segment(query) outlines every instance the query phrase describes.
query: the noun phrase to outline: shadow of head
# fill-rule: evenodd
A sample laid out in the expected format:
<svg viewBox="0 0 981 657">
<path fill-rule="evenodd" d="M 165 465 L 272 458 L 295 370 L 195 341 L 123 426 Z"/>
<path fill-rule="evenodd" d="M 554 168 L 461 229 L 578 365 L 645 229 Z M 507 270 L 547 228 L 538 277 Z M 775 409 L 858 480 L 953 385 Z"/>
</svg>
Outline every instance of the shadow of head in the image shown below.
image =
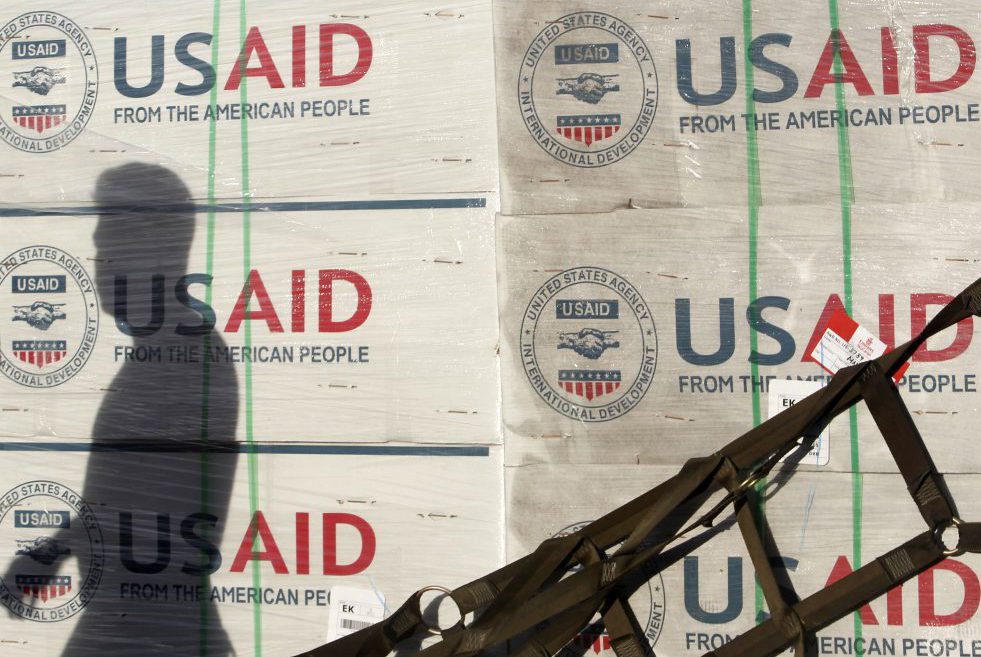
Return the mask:
<svg viewBox="0 0 981 657">
<path fill-rule="evenodd" d="M 186 273 L 189 253 L 194 232 L 194 208 L 188 188 L 174 172 L 163 166 L 139 163 L 130 163 L 103 171 L 96 182 L 95 201 L 98 210 L 99 220 L 93 237 L 96 249 L 96 284 L 105 305 L 113 296 L 114 282 L 117 276 L 124 275 L 139 281 L 146 281 L 154 274 L 175 280 Z"/>
</svg>

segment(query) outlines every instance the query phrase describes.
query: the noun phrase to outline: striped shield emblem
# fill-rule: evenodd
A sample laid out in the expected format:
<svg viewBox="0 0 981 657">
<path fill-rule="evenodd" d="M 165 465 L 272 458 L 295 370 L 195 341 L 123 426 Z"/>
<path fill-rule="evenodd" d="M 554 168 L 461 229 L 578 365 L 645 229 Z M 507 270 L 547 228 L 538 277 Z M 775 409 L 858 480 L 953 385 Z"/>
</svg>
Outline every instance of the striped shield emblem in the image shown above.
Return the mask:
<svg viewBox="0 0 981 657">
<path fill-rule="evenodd" d="M 24 341 L 13 341 L 12 352 L 18 359 L 27 364 L 34 365 L 41 369 L 48 365 L 59 361 L 67 355 L 67 342 L 63 340 L 26 340 Z"/>
<path fill-rule="evenodd" d="M 35 131 L 40 134 L 47 130 L 58 126 L 67 119 L 67 107 L 63 105 L 42 105 L 38 106 L 13 106 L 13 121 L 24 128 Z"/>
<path fill-rule="evenodd" d="M 15 575 L 17 589 L 27 596 L 38 599 L 43 602 L 66 595 L 72 590 L 71 576 L 25 575 Z"/>
<path fill-rule="evenodd" d="M 590 401 L 596 398 L 612 393 L 620 387 L 622 378 L 620 370 L 559 370 L 559 385 L 567 392 Z"/>
<path fill-rule="evenodd" d="M 587 147 L 594 143 L 611 137 L 621 129 L 621 114 L 596 114 L 594 115 L 573 115 L 557 117 L 557 130 L 558 134 L 568 139 L 585 144 Z"/>
</svg>

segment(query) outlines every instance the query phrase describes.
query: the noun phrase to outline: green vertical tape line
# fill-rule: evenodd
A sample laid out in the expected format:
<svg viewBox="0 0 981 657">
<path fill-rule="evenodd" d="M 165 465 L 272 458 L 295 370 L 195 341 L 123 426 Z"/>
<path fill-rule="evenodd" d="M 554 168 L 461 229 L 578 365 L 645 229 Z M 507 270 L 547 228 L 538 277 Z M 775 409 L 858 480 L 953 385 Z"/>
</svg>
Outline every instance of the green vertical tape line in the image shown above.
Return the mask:
<svg viewBox="0 0 981 657">
<path fill-rule="evenodd" d="M 206 262 L 205 269 L 209 277 L 213 276 L 214 264 L 215 226 L 215 182 L 217 121 L 215 109 L 217 104 L 217 83 L 211 89 L 209 101 L 212 108 L 209 124 L 207 197 L 209 210 L 207 216 Z M 202 573 L 201 578 L 202 589 L 209 592 L 200 602 L 199 611 L 199 657 L 208 657 L 208 636 L 211 619 L 209 619 L 210 575 Z M 200 433 L 200 439 L 206 443 L 209 439 L 210 397 L 210 360 L 205 356 L 202 367 L 202 399 Z M 202 513 L 210 513 L 210 489 L 209 454 L 207 450 L 202 450 L 200 457 L 200 504 Z M 219 57 L 218 41 L 220 22 L 220 0 L 214 0 L 212 22 L 211 65 L 216 71 Z M 211 333 L 206 333 L 203 340 L 203 347 L 206 355 L 210 350 L 211 342 Z M 205 304 L 212 307 L 212 287 L 208 284 L 205 291 Z"/>
<path fill-rule="evenodd" d="M 245 110 L 248 105 L 245 48 L 247 33 L 247 0 L 240 0 L 239 11 L 240 53 L 239 57 L 240 77 L 240 100 L 242 118 L 240 122 L 241 166 L 244 280 L 248 284 L 251 267 L 251 212 L 250 207 L 252 199 L 250 176 L 250 167 L 247 114 Z M 255 519 L 258 503 L 258 455 L 254 447 L 253 396 L 252 364 L 248 359 L 245 363 L 245 414 L 248 469 L 250 518 Z M 258 545 L 260 539 L 257 527 L 253 529 L 252 544 L 252 585 L 257 592 L 261 587 L 261 575 Z M 262 657 L 262 622 L 261 605 L 256 602 L 253 606 L 254 646 L 254 656 Z M 246 351 L 251 349 L 251 322 L 247 320 L 244 324 L 244 339 Z M 245 313 L 248 318 L 251 290 L 248 295 Z"/>
<path fill-rule="evenodd" d="M 744 64 L 745 78 L 745 104 L 747 140 L 747 188 L 749 272 L 749 299 L 751 304 L 758 298 L 758 233 L 759 211 L 762 199 L 759 160 L 758 138 L 755 123 L 754 68 L 750 60 L 749 45 L 752 41 L 752 0 L 743 0 L 742 10 L 743 14 Z M 760 390 L 754 383 L 759 380 L 759 365 L 751 359 L 751 382 L 753 425 L 758 426 L 762 421 Z M 755 578 L 755 618 L 757 623 L 762 622 L 764 618 L 764 598 L 758 578 Z M 757 502 L 755 510 L 757 518 L 761 518 L 765 510 L 765 504 L 762 494 L 766 484 L 765 480 L 756 484 Z M 758 353 L 758 335 L 755 327 L 750 326 L 750 343 L 751 353 Z"/>
<path fill-rule="evenodd" d="M 853 301 L 851 250 L 852 210 L 854 202 L 854 189 L 847 122 L 838 122 L 837 133 L 840 207 L 842 231 L 842 252 L 844 304 L 846 312 L 852 315 Z M 849 410 L 849 422 L 852 486 L 853 537 L 852 545 L 853 567 L 857 570 L 862 564 L 861 548 L 862 538 L 862 499 L 863 479 L 861 474 L 858 432 L 857 410 L 853 405 Z M 834 49 L 833 68 L 835 80 L 835 96 L 836 108 L 841 116 L 845 115 L 845 92 L 842 80 L 843 68 L 840 51 L 840 20 L 837 0 L 829 0 L 830 25 Z M 854 632 L 856 640 L 856 654 L 860 657 L 864 654 L 862 639 L 863 629 L 859 612 L 854 613 Z"/>
</svg>

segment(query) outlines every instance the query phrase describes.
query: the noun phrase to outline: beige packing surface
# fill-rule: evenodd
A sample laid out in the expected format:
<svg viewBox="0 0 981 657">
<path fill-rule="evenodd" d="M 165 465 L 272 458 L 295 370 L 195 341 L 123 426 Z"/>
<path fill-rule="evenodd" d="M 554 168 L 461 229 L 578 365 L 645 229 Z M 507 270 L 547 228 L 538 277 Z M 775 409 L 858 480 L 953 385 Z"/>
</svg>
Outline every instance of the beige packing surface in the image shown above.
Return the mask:
<svg viewBox="0 0 981 657">
<path fill-rule="evenodd" d="M 316 201 L 496 194 L 498 185 L 491 9 L 489 0 L 452 1 L 434 9 L 426 2 L 368 3 L 343 0 L 326 5 L 302 0 L 288 5 L 222 0 L 206 3 L 172 1 L 164 13 L 150 12 L 145 4 L 82 4 L 57 0 L 40 5 L 20 0 L 6 3 L 0 22 L 0 79 L 5 90 L 0 107 L 0 196 L 3 204 L 44 203 L 73 206 L 90 201 L 99 172 L 133 161 L 164 165 L 186 180 L 194 199 L 216 198 L 229 203 L 296 197 Z M 36 41 L 43 51 L 13 52 Z M 60 124 L 40 123 L 48 114 Z"/>
<path fill-rule="evenodd" d="M 156 417 L 162 394 L 172 403 L 170 415 L 185 413 L 188 430 L 197 435 L 203 393 L 213 396 L 213 406 L 238 405 L 237 439 L 246 437 L 246 386 L 255 405 L 251 436 L 261 441 L 468 443 L 499 443 L 493 210 L 480 207 L 430 210 L 284 211 L 253 214 L 248 228 L 241 213 L 223 213 L 210 234 L 206 215 L 187 212 L 184 232 L 137 211 L 119 220 L 91 216 L 0 219 L 6 243 L 16 264 L 3 267 L 1 294 L 5 307 L 22 308 L 26 319 L 32 305 L 50 302 L 62 316 L 46 324 L 11 320 L 1 346 L 5 406 L 20 411 L 5 413 L 2 432 L 11 439 L 44 441 L 106 439 L 91 433 L 101 403 L 127 404 L 131 439 L 146 428 L 139 416 Z M 66 359 L 37 365 L 20 360 L 11 342 L 51 341 L 66 340 Z M 31 245 L 58 247 L 94 282 L 94 291 L 83 294 L 64 265 L 41 256 L 32 262 Z M 33 277 L 67 276 L 65 291 L 16 292 L 13 283 Z M 254 243 L 246 265 L 243 256 L 245 236 Z M 207 343 L 195 328 L 213 324 Z M 88 356 L 77 369 L 70 367 L 76 353 Z M 92 345 L 86 346 L 85 327 L 91 327 Z M 215 245 L 208 260 L 208 239 Z"/>
<path fill-rule="evenodd" d="M 864 203 L 978 199 L 972 179 L 979 119 L 975 43 L 979 36 L 974 8 L 970 4 L 848 0 L 832 3 L 790 3 L 771 0 L 705 6 L 679 0 L 658 3 L 624 2 L 602 7 L 589 3 L 549 0 L 531 3 L 499 2 L 495 7 L 503 209 L 508 215 L 608 211 L 634 203 L 641 207 L 746 205 L 751 167 L 758 167 L 763 204 L 838 203 L 840 124 L 846 125 L 844 147 L 851 156 L 855 201 Z M 839 26 L 843 53 L 847 48 L 841 101 L 837 100 L 831 56 L 833 26 Z M 757 146 L 749 146 L 746 116 L 758 116 Z M 754 88 L 752 108 L 746 96 Z"/>
<path fill-rule="evenodd" d="M 456 586 L 500 566 L 503 558 L 503 490 L 494 237 L 499 195 L 491 2 L 294 2 L 32 3 L 6 2 L 0 20 L 0 377 L 0 479 L 0 641 L 4 655 L 208 655 L 291 656 L 388 613 L 378 595 L 394 606 L 423 585 Z"/>
<path fill-rule="evenodd" d="M 851 294 L 855 319 L 886 342 L 902 341 L 979 272 L 975 52 L 977 10 L 964 3 L 847 0 L 828 6 L 763 0 L 705 6 L 672 0 L 658 4 L 456 0 L 437 6 L 418 2 L 170 3 L 162 14 L 143 3 L 83 6 L 56 0 L 42 8 L 17 0 L 0 18 L 0 235 L 0 299 L 10 315 L 0 328 L 0 450 L 5 454 L 0 601 L 12 612 L 0 625 L 18 655 L 64 655 L 146 654 L 289 655 L 322 643 L 341 604 L 325 595 L 337 585 L 384 593 L 391 607 L 420 586 L 461 584 L 524 553 L 549 536 L 591 520 L 675 473 L 687 458 L 708 454 L 768 416 L 768 391 L 778 379 L 822 377 L 817 365 L 802 360 L 827 311 Z M 845 416 L 832 423 L 827 465 L 808 465 L 772 500 L 773 527 L 804 593 L 820 588 L 843 563 L 866 562 L 920 529 L 874 423 L 860 408 L 854 430 Z M 752 576 L 741 542 L 730 530 L 649 585 L 639 606 L 658 655 L 697 655 L 756 621 Z M 826 632 L 825 654 L 980 655 L 978 560 L 968 556 L 872 604 L 877 625 L 845 619 Z M 973 322 L 929 343 L 900 386 L 918 425 L 968 518 L 981 464 L 973 443 L 978 391 Z M 147 204 L 194 234 L 100 235 L 96 203 Z M 827 48 L 837 22 L 850 49 L 840 101 Z M 760 127 L 749 140 L 745 119 L 748 72 L 753 71 Z M 159 173 L 131 189 L 111 175 Z M 69 365 L 22 360 L 60 353 L 64 341 Z M 95 559 L 95 527 L 103 534 L 105 562 Z M 586 649 L 608 654 L 602 638 Z M 210 452 L 205 442 L 237 442 Z"/>
<path fill-rule="evenodd" d="M 97 451 L 85 458 L 61 451 L 5 450 L 0 495 L 0 529 L 4 546 L 0 570 L 5 586 L 3 624 L 4 655 L 130 656 L 135 655 L 254 654 L 293 655 L 321 644 L 327 639 L 330 606 L 340 606 L 338 586 L 368 595 L 360 614 L 343 615 L 340 629 L 348 632 L 366 619 L 389 614 L 407 595 L 427 585 L 460 585 L 498 566 L 503 555 L 502 509 L 498 495 L 502 468 L 500 447 L 451 452 L 435 450 L 362 449 L 308 444 L 261 448 L 261 469 L 253 475 L 247 448 L 235 453 L 155 452 L 151 450 Z"/>
<path fill-rule="evenodd" d="M 768 391 L 773 380 L 827 377 L 816 363 L 803 361 L 809 345 L 823 333 L 830 312 L 844 304 L 841 223 L 837 206 L 765 207 L 760 211 L 754 258 L 745 210 L 732 209 L 627 210 L 600 215 L 502 217 L 498 226 L 504 410 L 508 464 L 681 464 L 689 458 L 706 455 L 746 431 L 768 415 Z M 973 229 L 979 208 L 968 203 L 855 206 L 852 216 L 850 270 L 855 320 L 889 345 L 909 339 L 949 298 L 975 279 L 981 246 Z M 978 408 L 977 352 L 973 319 L 933 339 L 915 357 L 900 388 L 942 472 L 973 472 L 977 469 L 972 430 Z M 832 422 L 829 470 L 852 471 L 852 449 L 860 450 L 862 470 L 892 470 L 892 461 L 867 413 L 861 408 L 854 436 L 847 415 Z M 756 304 L 750 304 L 751 278 L 756 286 Z M 754 348 L 750 328 L 758 331 Z"/>
<path fill-rule="evenodd" d="M 550 536 L 585 524 L 676 473 L 685 459 L 709 454 L 769 416 L 768 389 L 786 378 L 821 378 L 825 372 L 802 358 L 823 327 L 822 316 L 841 302 L 870 333 L 890 344 L 909 338 L 948 298 L 979 277 L 974 173 L 978 115 L 974 8 L 961 4 L 846 1 L 806 5 L 763 1 L 736 3 L 622 3 L 601 7 L 580 2 L 498 3 L 495 18 L 504 217 L 499 218 L 499 263 L 508 518 L 508 559 L 516 559 Z M 827 465 L 809 465 L 766 503 L 778 544 L 802 596 L 826 585 L 834 573 L 865 563 L 923 529 L 869 413 L 860 407 L 853 422 L 847 414 L 832 422 Z M 757 623 L 762 610 L 743 543 L 731 528 L 639 589 L 630 602 L 657 655 L 701 655 Z M 820 654 L 970 655 L 981 650 L 975 626 L 980 592 L 976 557 L 967 555 L 916 578 L 857 617 L 847 617 L 820 634 Z M 978 487 L 972 424 L 978 410 L 972 319 L 930 341 L 912 364 L 899 388 L 965 515 Z M 581 638 L 577 653 L 613 655 L 603 636 Z M 832 48 L 841 43 L 844 80 L 836 86 Z"/>
</svg>

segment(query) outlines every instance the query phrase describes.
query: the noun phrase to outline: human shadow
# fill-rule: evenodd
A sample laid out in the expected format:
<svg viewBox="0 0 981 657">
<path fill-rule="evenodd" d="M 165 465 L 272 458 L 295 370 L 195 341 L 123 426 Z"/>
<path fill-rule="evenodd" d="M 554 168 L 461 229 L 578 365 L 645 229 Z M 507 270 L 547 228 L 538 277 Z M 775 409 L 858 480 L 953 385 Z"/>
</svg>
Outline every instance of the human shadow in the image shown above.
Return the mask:
<svg viewBox="0 0 981 657">
<path fill-rule="evenodd" d="M 195 214 L 188 188 L 169 168 L 142 164 L 128 164 L 105 171 L 98 179 L 95 195 L 100 214 L 94 238 L 97 251 L 94 277 L 102 309 L 114 319 L 112 331 L 131 336 L 133 353 L 120 341 L 123 362 L 105 393 L 94 424 L 82 498 L 95 511 L 104 544 L 105 563 L 97 593 L 85 605 L 61 657 L 142 657 L 200 655 L 223 657 L 234 652 L 210 595 L 210 575 L 221 567 L 220 545 L 235 473 L 237 451 L 234 446 L 238 408 L 237 381 L 232 364 L 206 362 L 202 354 L 225 344 L 214 330 L 214 314 L 201 302 L 211 279 L 203 274 L 188 276 L 188 257 L 195 229 Z M 25 556 L 14 562 L 4 579 L 18 572 L 45 572 L 55 576 L 64 562 L 87 550 L 77 529 L 58 533 L 53 539 L 68 552 L 47 568 Z M 149 356 L 149 361 L 126 360 L 129 353 Z"/>
</svg>

